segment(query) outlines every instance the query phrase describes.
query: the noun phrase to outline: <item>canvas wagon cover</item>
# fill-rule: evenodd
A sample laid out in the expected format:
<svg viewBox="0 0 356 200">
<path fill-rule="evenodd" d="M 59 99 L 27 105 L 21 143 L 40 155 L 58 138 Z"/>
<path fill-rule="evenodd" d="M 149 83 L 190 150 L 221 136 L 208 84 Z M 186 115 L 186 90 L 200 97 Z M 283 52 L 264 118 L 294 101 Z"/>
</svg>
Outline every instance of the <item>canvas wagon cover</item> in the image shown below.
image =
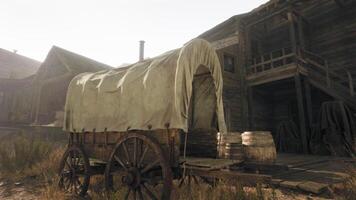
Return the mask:
<svg viewBox="0 0 356 200">
<path fill-rule="evenodd" d="M 168 124 L 170 128 L 177 128 L 187 131 L 190 123 L 188 117 L 190 101 L 192 96 L 192 88 L 199 88 L 194 95 L 194 128 L 208 128 L 212 126 L 213 119 L 215 119 L 215 126 L 221 132 L 226 132 L 223 110 L 222 91 L 223 82 L 219 60 L 215 51 L 207 41 L 200 39 L 194 39 L 179 49 L 173 50 L 154 58 L 145 60 L 126 67 L 92 73 L 84 73 L 77 76 L 70 83 L 67 95 L 65 110 L 64 131 L 80 131 L 84 129 L 88 131 L 95 129 L 96 132 L 109 131 L 125 131 L 129 129 L 141 130 L 156 129 L 165 129 Z M 194 75 L 210 73 L 210 77 L 197 79 L 193 85 Z M 205 66 L 205 69 L 198 66 Z"/>
</svg>

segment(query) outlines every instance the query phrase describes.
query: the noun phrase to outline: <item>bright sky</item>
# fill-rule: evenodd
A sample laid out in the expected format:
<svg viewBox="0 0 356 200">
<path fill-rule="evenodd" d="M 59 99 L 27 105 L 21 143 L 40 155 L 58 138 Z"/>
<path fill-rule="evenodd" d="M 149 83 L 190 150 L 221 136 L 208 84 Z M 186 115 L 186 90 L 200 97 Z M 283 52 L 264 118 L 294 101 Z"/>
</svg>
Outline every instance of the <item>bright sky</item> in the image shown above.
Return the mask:
<svg viewBox="0 0 356 200">
<path fill-rule="evenodd" d="M 169 50 L 180 47 L 186 42 L 223 21 L 234 15 L 247 12 L 268 0 L 222 0 L 218 1 L 208 0 L 1 0 L 0 7 L 0 48 L 11 50 L 16 49 L 19 54 L 43 61 L 52 45 L 58 46 L 113 66 L 118 66 L 124 63 L 130 63 L 138 61 L 138 40 L 145 40 L 145 57 L 153 57 Z"/>
</svg>

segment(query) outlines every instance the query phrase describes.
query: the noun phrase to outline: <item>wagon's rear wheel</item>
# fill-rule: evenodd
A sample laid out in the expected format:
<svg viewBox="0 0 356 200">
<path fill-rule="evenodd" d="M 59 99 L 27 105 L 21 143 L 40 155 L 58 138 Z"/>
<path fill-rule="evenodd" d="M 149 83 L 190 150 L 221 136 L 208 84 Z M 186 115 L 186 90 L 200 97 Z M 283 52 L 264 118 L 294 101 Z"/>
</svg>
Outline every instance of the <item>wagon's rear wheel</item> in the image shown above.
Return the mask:
<svg viewBox="0 0 356 200">
<path fill-rule="evenodd" d="M 119 140 L 112 153 L 106 168 L 105 177 L 105 181 L 106 187 L 109 191 L 117 193 L 122 196 L 121 199 L 170 199 L 170 195 L 172 186 L 172 174 L 171 169 L 162 149 L 156 140 L 148 136 L 137 133 L 129 133 Z"/>
<path fill-rule="evenodd" d="M 59 172 L 59 182 L 58 184 L 60 188 L 66 192 L 76 195 L 84 196 L 88 190 L 90 179 L 89 170 L 90 166 L 88 157 L 87 157 L 82 149 L 76 146 L 73 146 L 68 148 L 64 154 L 60 163 Z"/>
</svg>

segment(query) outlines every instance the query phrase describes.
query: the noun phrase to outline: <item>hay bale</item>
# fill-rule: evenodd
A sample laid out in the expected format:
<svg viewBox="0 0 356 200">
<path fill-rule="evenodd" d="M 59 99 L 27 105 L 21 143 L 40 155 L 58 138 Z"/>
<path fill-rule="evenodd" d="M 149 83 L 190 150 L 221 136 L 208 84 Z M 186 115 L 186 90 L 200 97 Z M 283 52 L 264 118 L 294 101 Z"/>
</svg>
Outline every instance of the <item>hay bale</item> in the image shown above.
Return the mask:
<svg viewBox="0 0 356 200">
<path fill-rule="evenodd" d="M 276 157 L 277 155 L 275 146 L 271 133 L 267 131 L 248 131 L 250 132 L 245 132 L 242 134 L 242 138 L 243 150 L 245 158 L 248 161 L 262 163 L 273 163 L 276 161 Z"/>
</svg>

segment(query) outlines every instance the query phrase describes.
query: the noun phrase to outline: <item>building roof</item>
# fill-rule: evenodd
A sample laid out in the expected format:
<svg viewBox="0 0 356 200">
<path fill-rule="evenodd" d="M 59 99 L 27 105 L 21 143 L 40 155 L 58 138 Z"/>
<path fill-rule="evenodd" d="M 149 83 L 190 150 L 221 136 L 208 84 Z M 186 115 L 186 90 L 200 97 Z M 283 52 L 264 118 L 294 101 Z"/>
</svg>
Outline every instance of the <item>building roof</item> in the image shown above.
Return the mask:
<svg viewBox="0 0 356 200">
<path fill-rule="evenodd" d="M 198 36 L 198 38 L 201 38 L 206 40 L 210 42 L 213 42 L 230 36 L 236 34 L 237 31 L 242 18 L 247 14 L 239 14 L 241 15 L 236 15 L 231 17 L 223 22 L 217 25 L 211 29 L 205 32 Z"/>
<path fill-rule="evenodd" d="M 79 71 L 77 72 L 86 71 L 97 71 L 105 69 L 109 69 L 112 68 L 111 66 L 104 64 L 84 56 L 75 53 L 56 46 L 53 46 L 49 53 L 50 54 L 52 53 L 56 55 L 59 60 L 69 69 L 72 71 Z"/>
<path fill-rule="evenodd" d="M 0 78 L 11 79 L 20 79 L 25 78 L 32 75 L 36 73 L 37 70 L 41 64 L 40 62 L 35 60 L 18 54 L 10 51 L 5 50 L 0 48 Z"/>
<path fill-rule="evenodd" d="M 106 69 L 110 69 L 114 67 L 112 67 L 81 55 L 75 53 L 56 46 L 53 46 L 49 52 L 45 60 L 40 67 L 37 78 L 44 79 L 54 77 L 60 75 L 57 73 L 61 72 L 65 73 L 66 72 L 71 72 L 75 74 L 86 72 L 94 72 Z"/>
</svg>

